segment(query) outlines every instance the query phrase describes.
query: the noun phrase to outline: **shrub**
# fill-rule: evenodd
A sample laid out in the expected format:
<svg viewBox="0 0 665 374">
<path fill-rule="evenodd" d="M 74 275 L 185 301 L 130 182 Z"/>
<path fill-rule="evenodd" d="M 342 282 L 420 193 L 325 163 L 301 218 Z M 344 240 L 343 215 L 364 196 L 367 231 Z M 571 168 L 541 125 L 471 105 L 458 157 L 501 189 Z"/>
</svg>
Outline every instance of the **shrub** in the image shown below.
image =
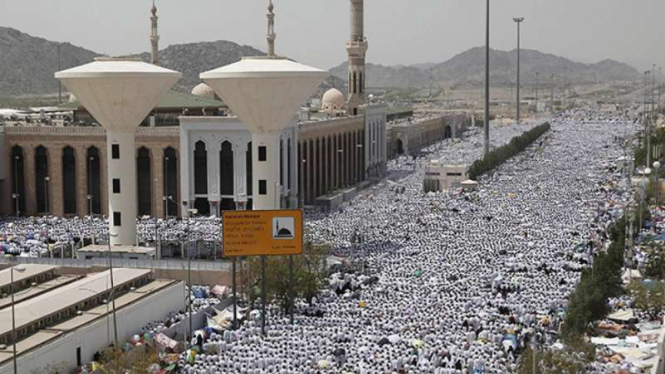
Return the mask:
<svg viewBox="0 0 665 374">
<path fill-rule="evenodd" d="M 545 123 L 535 127 L 512 139 L 509 143 L 494 150 L 482 158 L 474 162 L 469 169 L 469 178 L 475 180 L 481 175 L 494 169 L 507 160 L 521 152 L 551 128 L 550 123 Z"/>
</svg>

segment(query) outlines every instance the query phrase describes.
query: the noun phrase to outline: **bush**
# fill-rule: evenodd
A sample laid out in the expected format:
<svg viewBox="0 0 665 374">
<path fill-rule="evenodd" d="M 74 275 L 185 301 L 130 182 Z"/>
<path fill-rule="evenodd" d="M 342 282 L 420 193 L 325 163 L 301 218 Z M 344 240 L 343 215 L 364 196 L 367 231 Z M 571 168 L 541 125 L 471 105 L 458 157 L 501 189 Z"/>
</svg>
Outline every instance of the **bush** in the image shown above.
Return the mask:
<svg viewBox="0 0 665 374">
<path fill-rule="evenodd" d="M 494 150 L 480 159 L 475 161 L 471 166 L 468 173 L 470 179 L 475 180 L 481 175 L 494 169 L 507 160 L 521 152 L 550 129 L 550 123 L 545 123 L 535 127 L 512 139 L 509 143 Z"/>
</svg>

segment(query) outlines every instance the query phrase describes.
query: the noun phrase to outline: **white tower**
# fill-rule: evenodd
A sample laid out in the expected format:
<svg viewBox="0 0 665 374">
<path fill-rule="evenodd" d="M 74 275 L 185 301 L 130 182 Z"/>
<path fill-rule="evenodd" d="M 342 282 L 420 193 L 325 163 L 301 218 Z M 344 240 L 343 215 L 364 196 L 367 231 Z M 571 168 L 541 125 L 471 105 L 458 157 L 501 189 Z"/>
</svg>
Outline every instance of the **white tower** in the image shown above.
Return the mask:
<svg viewBox="0 0 665 374">
<path fill-rule="evenodd" d="M 263 210 L 280 209 L 280 145 L 279 141 L 281 132 L 294 122 L 297 110 L 311 95 L 327 76 L 327 72 L 301 64 L 286 58 L 274 55 L 274 17 L 272 1 L 268 1 L 268 33 L 269 55 L 264 57 L 247 57 L 236 63 L 203 73 L 200 76 L 222 99 L 252 133 L 253 201 L 253 210 Z"/>
<path fill-rule="evenodd" d="M 154 0 L 153 0 L 153 4 L 151 10 L 151 14 L 152 14 L 150 18 L 151 22 L 151 34 L 150 38 L 151 44 L 151 63 L 155 65 L 159 64 L 159 49 L 158 45 L 159 41 L 158 28 L 158 24 L 157 9 Z"/>
<path fill-rule="evenodd" d="M 348 93 L 347 112 L 352 115 L 358 115 L 358 107 L 364 103 L 366 74 L 365 69 L 365 63 L 366 53 L 368 49 L 368 43 L 364 35 L 364 0 L 350 0 L 350 12 L 351 16 L 350 35 L 350 39 L 347 43 L 349 77 L 348 78 Z"/>
<path fill-rule="evenodd" d="M 98 58 L 94 62 L 56 73 L 55 77 L 60 80 L 98 122 L 105 128 L 107 136 L 107 176 L 109 199 L 109 232 L 113 234 L 110 239 L 112 245 L 134 245 L 136 240 L 136 226 L 137 208 L 136 191 L 137 187 L 134 136 L 136 129 L 158 102 L 159 97 L 174 85 L 182 75 L 178 72 L 162 68 L 133 59 Z"/>
</svg>

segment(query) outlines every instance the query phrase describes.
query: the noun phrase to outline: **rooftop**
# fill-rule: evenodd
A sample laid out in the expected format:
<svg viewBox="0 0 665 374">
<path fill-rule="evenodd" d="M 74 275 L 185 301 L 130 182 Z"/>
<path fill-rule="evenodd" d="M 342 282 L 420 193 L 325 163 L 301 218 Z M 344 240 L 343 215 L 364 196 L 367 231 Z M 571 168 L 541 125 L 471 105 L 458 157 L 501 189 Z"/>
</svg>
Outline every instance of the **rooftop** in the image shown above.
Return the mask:
<svg viewBox="0 0 665 374">
<path fill-rule="evenodd" d="M 56 268 L 55 266 L 34 264 L 27 264 L 23 266 L 23 271 L 14 270 L 14 282 L 17 283 L 24 280 L 32 278 L 40 274 L 55 270 Z M 0 287 L 10 286 L 11 281 L 11 267 L 9 267 L 0 271 Z"/>
<path fill-rule="evenodd" d="M 80 303 L 110 289 L 110 271 L 103 272 L 94 274 L 75 282 L 63 286 L 52 291 L 25 301 L 16 305 L 16 328 L 20 329 L 35 322 L 76 304 Z M 150 274 L 152 270 L 128 268 L 115 268 L 113 272 L 115 288 L 120 288 L 125 284 L 143 276 Z M 4 335 L 12 331 L 11 309 L 6 308 L 0 311 L 0 335 Z"/>
<path fill-rule="evenodd" d="M 160 97 L 155 109 L 171 109 L 175 108 L 179 109 L 202 108 L 219 108 L 225 106 L 224 102 L 217 100 L 186 93 L 171 90 L 168 91 Z M 78 108 L 83 108 L 79 101 L 75 101 L 70 103 L 65 104 L 64 107 L 73 109 Z"/>
<path fill-rule="evenodd" d="M 156 248 L 152 247 L 129 246 L 123 245 L 117 246 L 111 246 L 111 251 L 114 253 L 140 254 L 146 254 L 144 255 L 154 254 Z M 104 253 L 108 252 L 108 245 L 89 245 L 79 250 L 79 252 L 85 252 Z"/>
</svg>

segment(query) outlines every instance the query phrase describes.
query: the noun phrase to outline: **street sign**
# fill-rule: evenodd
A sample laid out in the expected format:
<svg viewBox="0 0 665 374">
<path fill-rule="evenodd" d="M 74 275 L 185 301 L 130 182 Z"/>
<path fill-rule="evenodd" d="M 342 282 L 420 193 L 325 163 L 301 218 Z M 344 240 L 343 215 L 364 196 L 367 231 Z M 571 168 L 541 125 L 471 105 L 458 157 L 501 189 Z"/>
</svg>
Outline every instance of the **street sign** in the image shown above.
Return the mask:
<svg viewBox="0 0 665 374">
<path fill-rule="evenodd" d="M 261 256 L 303 254 L 303 214 L 301 210 L 293 210 L 257 211 L 249 210 L 247 211 L 224 211 L 223 216 L 223 252 L 225 257 Z"/>
</svg>

